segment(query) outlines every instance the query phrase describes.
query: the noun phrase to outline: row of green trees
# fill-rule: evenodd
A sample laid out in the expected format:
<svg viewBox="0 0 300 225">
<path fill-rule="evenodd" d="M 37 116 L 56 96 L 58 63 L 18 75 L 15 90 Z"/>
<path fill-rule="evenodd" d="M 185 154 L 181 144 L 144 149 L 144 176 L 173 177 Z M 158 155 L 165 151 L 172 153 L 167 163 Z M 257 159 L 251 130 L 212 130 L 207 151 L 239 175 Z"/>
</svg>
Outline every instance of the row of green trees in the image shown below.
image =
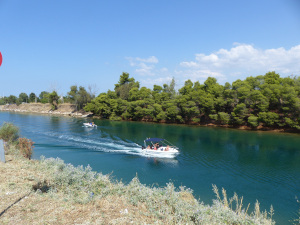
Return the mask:
<svg viewBox="0 0 300 225">
<path fill-rule="evenodd" d="M 38 102 L 45 103 L 49 103 L 50 101 L 50 95 L 56 93 L 57 97 L 58 96 L 56 91 L 51 92 L 51 93 L 44 91 L 43 91 L 38 95 L 37 95 L 34 93 L 33 92 L 28 95 L 25 93 L 24 92 L 20 93 L 18 97 L 14 95 L 6 96 L 2 96 L 4 97 L 0 98 L 0 105 L 9 104 L 16 104 L 18 105 L 24 103 L 34 103 Z"/>
<path fill-rule="evenodd" d="M 52 91 L 51 93 L 44 91 L 41 92 L 38 97 L 35 93 L 30 93 L 29 96 L 25 93 L 20 93 L 18 98 L 17 96 L 11 95 L 7 97 L 5 96 L 1 98 L 0 99 L 0 105 L 11 104 L 16 104 L 18 105 L 24 103 L 34 103 L 38 102 L 43 103 L 48 103 L 52 104 L 54 110 L 55 109 L 56 109 L 58 104 L 61 103 L 69 103 L 76 104 L 78 110 L 82 109 L 89 101 L 90 103 L 92 99 L 96 97 L 95 96 L 90 87 L 89 93 L 84 87 L 81 86 L 77 87 L 77 85 L 74 85 L 70 87 L 70 91 L 68 92 L 66 96 L 59 96 L 56 91 Z"/>
<path fill-rule="evenodd" d="M 291 128 L 300 130 L 300 77 L 290 77 L 282 78 L 274 72 L 269 72 L 264 75 L 253 77 L 249 77 L 244 80 L 236 80 L 231 84 L 227 82 L 225 85 L 218 84 L 215 78 L 210 77 L 202 84 L 187 79 L 183 87 L 176 92 L 174 78 L 170 84 L 156 85 L 151 89 L 143 87 L 126 73 L 121 74 L 119 82 L 115 86 L 114 91 L 109 90 L 105 93 L 102 93 L 85 106 L 84 110 L 93 112 L 95 115 L 113 120 L 134 120 L 138 121 L 142 120 L 146 121 L 197 124 L 215 123 L 221 125 L 244 126 L 249 126 L 255 128 L 261 125 L 267 127 L 274 127 Z"/>
<path fill-rule="evenodd" d="M 109 90 L 105 93 L 102 93 L 96 98 L 90 87 L 88 92 L 84 87 L 74 85 L 70 87 L 70 90 L 65 97 L 59 97 L 56 91 L 50 92 L 42 91 L 38 97 L 33 92 L 29 96 L 25 93 L 21 93 L 18 98 L 12 95 L 0 99 L 0 104 L 19 104 L 25 102 L 32 102 L 51 103 L 54 110 L 59 103 L 66 102 L 76 104 L 78 110 L 83 108 L 87 111 L 92 111 L 95 115 L 113 120 L 139 120 L 159 122 L 207 124 L 208 123 L 213 123 L 221 125 L 244 126 L 250 126 L 254 128 L 260 125 L 267 127 L 276 127 L 291 128 L 300 130 L 300 77 L 290 77 L 282 78 L 274 72 L 270 72 L 266 74 L 254 77 L 249 77 L 244 80 L 237 80 L 231 84 L 220 85 L 215 78 L 210 77 L 202 84 L 188 80 L 185 82 L 184 86 L 175 92 L 175 83 L 174 78 L 170 84 L 154 85 L 152 90 L 141 86 L 134 78 L 130 78 L 128 73 L 123 73 L 120 78 L 113 91 Z"/>
</svg>

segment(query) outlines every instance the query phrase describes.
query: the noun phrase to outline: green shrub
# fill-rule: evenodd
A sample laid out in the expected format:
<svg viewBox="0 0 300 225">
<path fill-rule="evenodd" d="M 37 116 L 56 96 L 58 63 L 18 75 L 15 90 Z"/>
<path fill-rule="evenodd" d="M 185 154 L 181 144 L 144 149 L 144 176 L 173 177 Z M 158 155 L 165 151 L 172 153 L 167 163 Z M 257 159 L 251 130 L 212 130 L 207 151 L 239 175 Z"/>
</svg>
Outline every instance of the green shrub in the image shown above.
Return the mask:
<svg viewBox="0 0 300 225">
<path fill-rule="evenodd" d="M 213 120 L 216 120 L 217 122 L 218 118 L 218 114 L 209 114 L 209 118 Z"/>
<path fill-rule="evenodd" d="M 119 116 L 118 116 L 113 112 L 109 118 L 109 120 L 116 121 L 120 121 L 123 119 Z"/>
<path fill-rule="evenodd" d="M 261 121 L 267 126 L 272 126 L 279 122 L 279 115 L 277 113 L 271 112 L 260 112 L 258 115 L 259 121 Z"/>
<path fill-rule="evenodd" d="M 192 122 L 196 123 L 200 123 L 200 118 L 192 118 Z"/>
<path fill-rule="evenodd" d="M 161 111 L 156 117 L 156 118 L 158 121 L 163 120 L 165 120 L 167 116 L 165 112 L 163 111 Z"/>
<path fill-rule="evenodd" d="M 18 139 L 19 135 L 19 128 L 11 123 L 4 123 L 0 129 L 0 139 L 2 139 L 6 142 L 10 144 L 14 142 Z"/>
<path fill-rule="evenodd" d="M 130 118 L 130 113 L 126 111 L 120 116 L 124 119 L 125 119 L 125 120 Z"/>
<path fill-rule="evenodd" d="M 237 104 L 235 108 L 234 108 L 232 113 L 231 111 L 231 115 L 233 120 L 232 119 L 233 124 L 242 125 L 245 123 L 245 118 L 247 115 L 249 110 L 247 109 L 245 104 L 243 103 L 239 103 L 241 104 Z"/>
<path fill-rule="evenodd" d="M 222 123 L 220 124 L 225 124 L 225 125 L 229 124 L 231 118 L 230 114 L 223 112 L 219 112 L 218 115 L 218 120 Z"/>
<path fill-rule="evenodd" d="M 176 118 L 176 119 L 179 123 L 183 123 L 184 121 L 184 120 L 181 115 L 177 115 Z"/>
<path fill-rule="evenodd" d="M 253 115 L 252 115 L 248 117 L 248 121 L 249 125 L 253 128 L 255 128 L 259 125 L 258 121 L 258 117 L 257 117 Z"/>
<path fill-rule="evenodd" d="M 287 125 L 292 128 L 295 128 L 299 130 L 300 129 L 299 122 L 297 121 L 292 120 L 291 118 L 285 117 L 284 120 Z"/>
</svg>

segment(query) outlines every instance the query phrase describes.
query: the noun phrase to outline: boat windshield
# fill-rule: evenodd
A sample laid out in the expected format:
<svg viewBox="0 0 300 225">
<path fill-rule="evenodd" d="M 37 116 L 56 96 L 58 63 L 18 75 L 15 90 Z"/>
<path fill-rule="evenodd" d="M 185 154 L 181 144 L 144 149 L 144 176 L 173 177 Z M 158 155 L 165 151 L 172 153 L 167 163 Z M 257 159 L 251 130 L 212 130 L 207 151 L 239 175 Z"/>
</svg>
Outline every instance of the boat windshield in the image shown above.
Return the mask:
<svg viewBox="0 0 300 225">
<path fill-rule="evenodd" d="M 164 139 L 158 138 L 149 138 L 144 141 L 149 142 L 159 142 L 164 141 Z"/>
</svg>

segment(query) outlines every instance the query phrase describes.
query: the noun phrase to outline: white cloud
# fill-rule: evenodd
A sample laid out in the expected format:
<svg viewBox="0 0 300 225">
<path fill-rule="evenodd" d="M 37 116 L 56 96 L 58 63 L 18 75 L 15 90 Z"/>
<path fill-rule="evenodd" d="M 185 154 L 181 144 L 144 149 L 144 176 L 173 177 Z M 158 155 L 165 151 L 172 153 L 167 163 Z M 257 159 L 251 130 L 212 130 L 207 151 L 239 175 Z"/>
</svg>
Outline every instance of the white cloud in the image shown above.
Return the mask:
<svg viewBox="0 0 300 225">
<path fill-rule="evenodd" d="M 172 80 L 172 77 L 168 76 L 166 77 L 160 77 L 153 79 L 149 79 L 149 78 L 141 80 L 141 84 L 142 82 L 143 86 L 145 86 L 151 89 L 153 88 L 153 85 L 158 85 L 163 86 L 163 84 L 170 84 Z"/>
<path fill-rule="evenodd" d="M 158 63 L 158 59 L 154 56 L 150 56 L 150 57 L 146 59 L 138 58 L 140 57 L 135 58 L 137 62 L 138 61 L 144 62 L 147 63 Z"/>
<path fill-rule="evenodd" d="M 153 72 L 152 71 L 154 67 L 153 65 L 148 65 L 144 63 L 140 63 L 139 62 L 138 67 L 135 71 L 137 74 L 144 75 L 153 75 Z"/>
<path fill-rule="evenodd" d="M 175 71 L 176 77 L 177 82 L 179 82 L 179 86 L 183 86 L 185 81 L 189 79 L 194 82 L 199 81 L 200 83 L 204 83 L 205 80 L 209 77 L 213 77 L 217 78 L 218 82 L 221 82 L 226 80 L 225 76 L 221 73 L 212 71 L 205 69 L 196 69 L 192 68 L 192 69 L 183 70 L 179 70 Z"/>
<path fill-rule="evenodd" d="M 221 49 L 216 52 L 206 55 L 202 53 L 195 55 L 195 60 L 187 62 L 181 62 L 180 65 L 182 69 L 180 73 L 186 75 L 189 79 L 198 80 L 202 80 L 208 76 L 216 77 L 218 81 L 223 80 L 228 80 L 233 81 L 237 79 L 243 79 L 249 76 L 253 76 L 262 75 L 269 71 L 275 71 L 283 76 L 294 74 L 295 75 L 300 75 L 300 45 L 293 47 L 288 50 L 284 48 L 271 49 L 263 50 L 255 48 L 254 45 L 234 43 L 234 47 L 229 50 L 225 49 Z"/>
<path fill-rule="evenodd" d="M 133 70 L 133 76 L 140 81 L 142 86 L 152 88 L 153 84 L 162 85 L 165 83 L 170 83 L 173 76 L 176 82 L 176 86 L 180 88 L 183 86 L 185 81 L 189 79 L 193 81 L 193 82 L 198 81 L 202 84 L 209 77 L 215 77 L 221 85 L 227 82 L 233 83 L 232 82 L 238 79 L 242 80 L 250 76 L 264 75 L 266 73 L 270 71 L 275 71 L 283 77 L 293 74 L 294 75 L 300 75 L 300 44 L 289 49 L 282 48 L 266 49 L 265 50 L 254 47 L 254 45 L 248 44 L 234 43 L 232 49 L 219 49 L 218 51 L 207 54 L 201 53 L 195 54 L 194 60 L 181 62 L 177 68 L 173 68 L 159 67 L 159 61 L 154 55 L 147 58 L 133 57 L 128 57 L 126 58 Z"/>
<path fill-rule="evenodd" d="M 161 68 L 160 71 L 160 72 L 164 73 L 168 72 L 168 69 L 164 67 L 165 68 Z"/>
<path fill-rule="evenodd" d="M 157 63 L 158 65 L 159 61 L 155 56 L 151 56 L 147 58 L 133 57 L 127 57 L 125 58 L 129 61 L 129 65 L 134 69 L 134 73 L 133 75 L 137 80 L 141 82 L 141 86 L 144 86 L 149 88 L 152 89 L 154 84 L 159 85 L 168 84 L 172 81 L 172 77 L 170 74 L 169 69 L 165 67 L 158 67 L 157 69 Z M 137 77 L 140 76 L 142 77 Z"/>
<path fill-rule="evenodd" d="M 136 67 L 135 72 L 136 74 L 144 76 L 153 76 L 154 74 L 155 65 L 153 65 L 158 63 L 158 59 L 154 56 L 150 56 L 150 57 L 143 59 L 144 58 L 134 57 L 126 57 L 126 58 L 129 62 L 130 66 L 135 67 Z"/>
</svg>

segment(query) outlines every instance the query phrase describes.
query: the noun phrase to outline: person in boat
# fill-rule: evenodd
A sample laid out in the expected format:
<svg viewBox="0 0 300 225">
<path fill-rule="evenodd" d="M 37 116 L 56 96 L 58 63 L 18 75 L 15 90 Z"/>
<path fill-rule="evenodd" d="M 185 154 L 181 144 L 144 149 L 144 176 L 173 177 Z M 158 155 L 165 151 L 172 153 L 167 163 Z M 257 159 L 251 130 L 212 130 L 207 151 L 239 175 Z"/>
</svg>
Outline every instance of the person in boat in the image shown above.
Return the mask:
<svg viewBox="0 0 300 225">
<path fill-rule="evenodd" d="M 169 151 L 169 145 L 167 145 L 167 148 L 166 146 L 165 151 Z"/>
<path fill-rule="evenodd" d="M 148 144 L 147 149 L 150 149 L 150 145 L 149 146 Z"/>
<path fill-rule="evenodd" d="M 154 148 L 154 150 L 157 150 L 159 147 L 159 143 L 155 143 Z"/>
</svg>

